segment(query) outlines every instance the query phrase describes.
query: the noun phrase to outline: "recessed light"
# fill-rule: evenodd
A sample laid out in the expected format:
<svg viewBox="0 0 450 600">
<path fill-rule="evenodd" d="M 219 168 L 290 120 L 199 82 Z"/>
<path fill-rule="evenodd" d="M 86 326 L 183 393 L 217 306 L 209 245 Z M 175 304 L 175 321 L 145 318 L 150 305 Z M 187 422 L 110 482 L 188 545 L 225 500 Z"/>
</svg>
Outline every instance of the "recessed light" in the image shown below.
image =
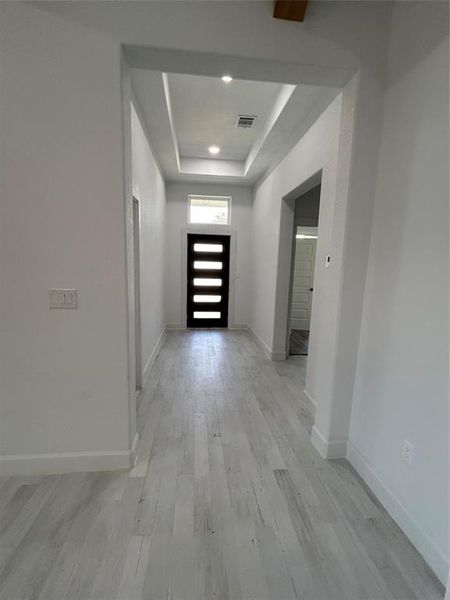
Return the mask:
<svg viewBox="0 0 450 600">
<path fill-rule="evenodd" d="M 230 83 L 231 82 L 233 78 L 229 75 L 226 75 L 222 76 L 222 81 L 226 83 Z"/>
<path fill-rule="evenodd" d="M 213 145 L 208 148 L 208 149 L 211 154 L 218 154 L 220 152 L 220 148 L 218 146 L 214 145 Z"/>
</svg>

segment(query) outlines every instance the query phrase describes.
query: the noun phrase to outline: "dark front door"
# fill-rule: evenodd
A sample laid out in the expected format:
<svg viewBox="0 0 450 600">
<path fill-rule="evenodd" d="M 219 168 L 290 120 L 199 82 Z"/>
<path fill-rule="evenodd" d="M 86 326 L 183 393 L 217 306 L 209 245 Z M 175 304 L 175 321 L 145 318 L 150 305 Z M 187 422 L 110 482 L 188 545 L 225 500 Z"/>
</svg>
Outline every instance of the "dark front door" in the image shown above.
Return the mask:
<svg viewBox="0 0 450 600">
<path fill-rule="evenodd" d="M 187 327 L 227 327 L 228 322 L 229 270 L 230 244 L 230 235 L 225 235 L 188 234 L 187 263 Z"/>
</svg>

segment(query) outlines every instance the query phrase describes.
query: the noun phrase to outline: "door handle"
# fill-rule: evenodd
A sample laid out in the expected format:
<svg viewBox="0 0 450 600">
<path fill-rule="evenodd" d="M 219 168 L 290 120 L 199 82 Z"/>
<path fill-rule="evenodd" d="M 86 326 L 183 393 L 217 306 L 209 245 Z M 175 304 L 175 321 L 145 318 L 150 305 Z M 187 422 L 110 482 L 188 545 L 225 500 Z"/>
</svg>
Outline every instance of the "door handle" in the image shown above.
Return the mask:
<svg viewBox="0 0 450 600">
<path fill-rule="evenodd" d="M 309 288 L 309 291 L 312 292 L 313 290 L 313 288 Z"/>
</svg>

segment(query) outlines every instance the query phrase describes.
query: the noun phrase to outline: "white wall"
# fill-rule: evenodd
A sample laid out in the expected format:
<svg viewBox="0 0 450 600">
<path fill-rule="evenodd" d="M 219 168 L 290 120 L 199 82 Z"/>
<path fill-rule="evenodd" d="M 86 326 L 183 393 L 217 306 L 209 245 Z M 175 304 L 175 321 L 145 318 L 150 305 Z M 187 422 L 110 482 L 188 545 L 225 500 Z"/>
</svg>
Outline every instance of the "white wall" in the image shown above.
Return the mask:
<svg viewBox="0 0 450 600">
<path fill-rule="evenodd" d="M 320 203 L 320 184 L 302 195 L 295 200 L 294 219 L 295 225 L 317 226 L 318 224 Z"/>
<path fill-rule="evenodd" d="M 307 28 L 272 18 L 269 2 L 242 2 L 238 12 L 231 2 L 203 3 L 109 3 L 92 1 L 88 3 L 66 2 L 0 3 L 2 30 L 1 114 L 2 173 L 1 300 L 3 375 L 1 383 L 3 452 L 14 453 L 115 452 L 128 452 L 134 429 L 131 411 L 132 374 L 127 368 L 133 348 L 128 339 L 127 300 L 129 293 L 129 190 L 128 157 L 123 155 L 123 135 L 128 143 L 129 127 L 122 128 L 120 55 L 121 43 L 179 49 L 171 64 L 180 68 L 194 62 L 201 72 L 222 72 L 231 61 L 243 78 L 284 78 L 286 74 L 303 83 L 321 82 L 331 86 L 348 80 L 361 65 L 376 75 L 383 71 L 384 34 L 390 11 L 388 3 L 315 2 L 309 13 L 311 21 Z M 80 309 L 71 313 L 48 312 L 46 289 L 52 285 L 74 285 L 80 290 Z M 212 53 L 207 55 L 193 55 L 185 62 L 186 49 Z M 249 35 L 248 22 L 258 35 Z M 370 35 L 359 35 L 370 26 Z M 35 301 L 34 292 L 42 294 Z"/>
<path fill-rule="evenodd" d="M 267 76 L 276 82 L 288 62 L 304 75 L 306 84 L 314 79 L 316 83 L 327 80 L 332 70 L 336 71 L 334 81 L 345 81 L 365 63 L 374 73 L 382 69 L 385 45 L 385 29 L 388 24 L 391 8 L 389 2 L 368 1 L 363 3 L 347 0 L 336 2 L 317 0 L 308 7 L 308 22 L 304 25 L 273 18 L 272 1 L 241 0 L 237 11 L 235 2 L 224 0 L 211 3 L 199 1 L 183 2 L 105 2 L 101 0 L 87 2 L 40 2 L 42 9 L 54 11 L 100 32 L 109 34 L 123 43 L 150 47 L 209 52 L 225 56 L 222 63 L 225 68 L 231 57 L 243 57 L 241 68 L 249 67 L 246 59 L 261 58 L 261 70 L 253 69 L 253 78 L 264 80 Z M 205 64 L 201 57 L 196 57 L 198 62 Z M 321 74 L 315 73 L 316 65 Z"/>
<path fill-rule="evenodd" d="M 251 226 L 252 216 L 252 190 L 248 187 L 225 185 L 194 183 L 168 183 L 167 190 L 166 251 L 167 255 L 166 270 L 166 320 L 170 327 L 184 327 L 182 320 L 182 304 L 183 292 L 181 288 L 182 282 L 182 230 L 188 228 L 188 194 L 232 196 L 231 220 L 230 230 L 236 230 L 236 271 L 240 276 L 235 282 L 234 312 L 230 325 L 239 326 L 248 324 L 250 312 L 252 230 Z M 204 232 L 208 232 L 207 225 Z"/>
<path fill-rule="evenodd" d="M 322 169 L 321 192 L 319 218 L 319 236 L 316 253 L 315 288 L 311 322 L 311 334 L 306 386 L 311 397 L 317 402 L 327 395 L 332 381 L 325 377 L 321 367 L 332 369 L 333 358 L 332 351 L 334 342 L 330 338 L 335 328 L 332 321 L 332 312 L 329 308 L 330 284 L 329 270 L 325 270 L 325 257 L 332 252 L 332 234 L 337 173 L 337 152 L 339 140 L 342 99 L 340 94 L 270 176 L 256 189 L 253 216 L 254 244 L 253 253 L 254 283 L 252 309 L 250 325 L 274 358 L 285 356 L 285 341 L 290 270 L 292 229 L 284 229 L 282 221 L 289 208 L 281 199 Z M 284 289 L 284 310 L 278 310 L 277 305 L 280 289 Z M 291 204 L 292 222 L 294 217 L 295 195 Z M 285 274 L 280 280 L 279 265 Z"/>
<path fill-rule="evenodd" d="M 313 442 L 324 457 L 345 457 L 351 408 L 352 388 L 355 371 L 368 251 L 378 151 L 383 88 L 384 84 L 383 69 L 387 55 L 387 33 L 377 22 L 378 33 L 385 41 L 386 49 L 378 48 L 377 70 L 370 66 L 373 56 L 369 56 L 358 72 L 344 87 L 340 98 L 331 104 L 276 169 L 257 189 L 255 206 L 261 207 L 254 219 L 254 231 L 266 219 L 265 233 L 272 252 L 261 251 L 266 261 L 258 258 L 259 247 L 257 242 L 255 274 L 256 279 L 255 296 L 259 295 L 253 315 L 254 330 L 262 340 L 272 358 L 284 358 L 286 350 L 286 313 L 288 302 L 288 265 L 292 249 L 288 240 L 292 216 L 291 191 L 323 167 L 327 183 L 321 193 L 326 201 L 321 207 L 322 229 L 319 240 L 316 264 L 324 266 L 326 254 L 330 254 L 332 259 L 325 278 L 316 280 L 316 296 L 312 312 L 312 323 L 315 323 L 315 305 L 322 307 L 317 318 L 317 334 L 312 333 L 310 357 L 306 381 L 307 390 L 317 405 L 316 422 L 313 431 Z M 276 283 L 265 276 L 265 261 L 274 275 L 280 265 Z M 280 200 L 288 193 L 289 202 Z"/>
<path fill-rule="evenodd" d="M 368 268 L 350 433 L 350 458 L 380 497 L 442 580 L 446 583 L 449 555 L 449 340 L 448 299 L 449 254 L 448 239 L 449 217 L 449 187 L 448 4 L 398 2 L 394 8 L 390 50 L 388 87 L 384 106 L 382 136 Z M 402 445 L 405 438 L 415 446 L 414 464 L 409 466 L 402 461 Z"/>
<path fill-rule="evenodd" d="M 166 209 L 165 184 L 136 110 L 132 104 L 131 117 L 132 159 L 132 182 L 133 196 L 139 201 L 140 217 L 140 233 L 141 317 L 142 365 L 142 379 L 144 383 L 165 327 L 164 277 L 165 267 L 164 259 L 165 245 L 165 215 Z"/>
<path fill-rule="evenodd" d="M 1 434 L 1 468 L 9 471 L 84 468 L 103 468 L 127 464 L 130 448 L 127 377 L 123 156 L 120 57 L 117 45 L 101 35 L 25 3 L 1 3 L 1 192 L 0 247 L 2 291 L 1 305 L 2 411 Z M 79 295 L 79 310 L 48 310 L 48 287 L 77 287 Z"/>
</svg>

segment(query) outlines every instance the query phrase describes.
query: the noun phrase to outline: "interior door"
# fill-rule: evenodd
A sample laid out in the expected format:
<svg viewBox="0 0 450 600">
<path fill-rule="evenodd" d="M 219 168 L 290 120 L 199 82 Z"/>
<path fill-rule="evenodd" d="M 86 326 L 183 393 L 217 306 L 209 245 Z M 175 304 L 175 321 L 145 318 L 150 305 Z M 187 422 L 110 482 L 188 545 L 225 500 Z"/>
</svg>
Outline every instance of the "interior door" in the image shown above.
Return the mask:
<svg viewBox="0 0 450 600">
<path fill-rule="evenodd" d="M 316 248 L 316 239 L 296 239 L 296 246 L 293 283 L 293 289 L 291 319 L 291 328 L 301 330 L 310 330 L 310 325 L 314 277 L 315 258 Z"/>
<path fill-rule="evenodd" d="M 187 327 L 228 327 L 229 276 L 230 235 L 188 234 L 187 263 Z"/>
</svg>

